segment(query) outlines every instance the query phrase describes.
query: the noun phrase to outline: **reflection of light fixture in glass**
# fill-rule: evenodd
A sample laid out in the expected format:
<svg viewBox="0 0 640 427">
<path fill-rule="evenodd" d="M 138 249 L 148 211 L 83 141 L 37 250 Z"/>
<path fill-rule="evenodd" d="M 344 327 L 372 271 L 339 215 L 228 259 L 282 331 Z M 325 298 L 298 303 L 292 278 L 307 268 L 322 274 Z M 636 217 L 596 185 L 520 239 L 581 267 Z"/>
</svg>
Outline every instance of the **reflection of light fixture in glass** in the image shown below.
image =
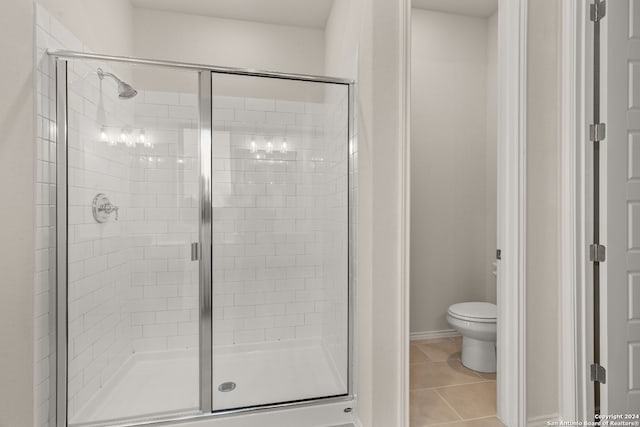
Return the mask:
<svg viewBox="0 0 640 427">
<path fill-rule="evenodd" d="M 153 144 L 149 138 L 147 138 L 144 132 L 145 131 L 141 131 L 141 136 L 142 142 L 146 148 L 153 148 L 154 145 Z"/>
<path fill-rule="evenodd" d="M 135 147 L 136 142 L 135 139 L 130 131 L 126 129 L 123 129 L 121 133 L 120 138 L 121 142 L 125 144 L 128 147 Z"/>
<path fill-rule="evenodd" d="M 288 148 L 286 138 L 285 138 L 281 144 L 280 151 L 282 153 L 286 153 Z"/>
<path fill-rule="evenodd" d="M 270 154 L 271 153 L 272 153 L 273 146 L 271 142 L 269 142 L 271 141 L 267 142 L 266 151 L 266 153 Z"/>
<path fill-rule="evenodd" d="M 184 162 L 184 160 L 182 159 L 177 159 L 177 163 L 179 164 L 183 164 Z"/>
<path fill-rule="evenodd" d="M 257 151 L 257 145 L 254 139 L 252 138 L 250 146 L 251 148 L 251 153 L 256 153 Z"/>
<path fill-rule="evenodd" d="M 111 146 L 115 146 L 119 144 L 123 144 L 128 147 L 134 148 L 139 144 L 147 148 L 154 148 L 154 145 L 148 137 L 147 137 L 144 129 L 132 129 L 127 127 L 121 128 L 118 136 L 114 135 L 115 131 L 109 131 L 109 126 L 102 124 L 99 135 L 100 141 L 108 143 Z"/>
</svg>

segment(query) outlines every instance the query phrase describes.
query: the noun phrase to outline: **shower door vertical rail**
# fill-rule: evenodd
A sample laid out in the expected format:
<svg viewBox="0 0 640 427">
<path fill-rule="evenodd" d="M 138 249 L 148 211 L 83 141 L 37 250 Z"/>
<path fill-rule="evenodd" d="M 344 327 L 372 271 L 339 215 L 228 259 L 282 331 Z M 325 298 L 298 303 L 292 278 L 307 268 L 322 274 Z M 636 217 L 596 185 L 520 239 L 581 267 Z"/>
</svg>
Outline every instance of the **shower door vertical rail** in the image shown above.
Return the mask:
<svg viewBox="0 0 640 427">
<path fill-rule="evenodd" d="M 356 118 L 356 85 L 351 81 L 348 85 L 348 131 L 347 154 L 347 170 L 348 218 L 347 222 L 348 244 L 348 299 L 347 306 L 348 314 L 347 318 L 348 324 L 348 361 L 347 388 L 349 396 L 355 396 L 357 392 L 355 388 L 356 380 L 356 370 L 355 361 L 357 357 L 355 341 L 356 332 L 355 313 L 356 295 L 355 282 L 357 278 L 356 262 L 357 256 L 356 242 L 357 238 L 357 205 L 356 201 L 357 185 L 355 177 L 358 171 L 356 157 L 358 156 Z"/>
<path fill-rule="evenodd" d="M 54 311 L 55 321 L 55 343 L 51 344 L 56 346 L 56 369 L 55 376 L 56 386 L 55 417 L 57 426 L 67 426 L 67 362 L 68 356 L 67 339 L 67 187 L 67 61 L 59 59 L 55 61 L 56 69 L 56 186 L 56 267 L 57 286 L 55 286 L 55 306 Z"/>
<path fill-rule="evenodd" d="M 212 411 L 212 391 L 213 361 L 212 352 L 213 348 L 212 337 L 213 328 L 212 301 L 212 192 L 211 176 L 212 172 L 212 85 L 211 72 L 203 70 L 199 74 L 200 152 L 200 204 L 199 208 L 200 224 L 199 263 L 199 302 L 200 324 L 199 342 L 200 362 L 200 408 L 203 413 L 208 413 Z"/>
</svg>

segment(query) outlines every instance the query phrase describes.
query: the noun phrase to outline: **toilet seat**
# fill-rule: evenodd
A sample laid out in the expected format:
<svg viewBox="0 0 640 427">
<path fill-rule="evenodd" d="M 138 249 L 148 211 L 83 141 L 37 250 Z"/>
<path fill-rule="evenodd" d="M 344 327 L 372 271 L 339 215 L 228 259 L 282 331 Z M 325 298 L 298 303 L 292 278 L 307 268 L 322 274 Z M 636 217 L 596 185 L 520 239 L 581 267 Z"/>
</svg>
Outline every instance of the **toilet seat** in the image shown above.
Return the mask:
<svg viewBox="0 0 640 427">
<path fill-rule="evenodd" d="M 480 302 L 466 302 L 451 305 L 448 310 L 448 314 L 452 317 L 465 321 L 481 323 L 496 323 L 497 317 L 497 309 L 495 304 Z"/>
</svg>

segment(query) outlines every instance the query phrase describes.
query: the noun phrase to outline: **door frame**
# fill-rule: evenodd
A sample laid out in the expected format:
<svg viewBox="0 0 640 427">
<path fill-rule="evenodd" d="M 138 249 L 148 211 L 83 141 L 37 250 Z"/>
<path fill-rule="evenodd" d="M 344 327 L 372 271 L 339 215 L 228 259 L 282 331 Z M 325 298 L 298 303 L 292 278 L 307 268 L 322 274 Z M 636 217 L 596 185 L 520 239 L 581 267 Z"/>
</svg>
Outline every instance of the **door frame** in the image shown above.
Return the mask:
<svg viewBox="0 0 640 427">
<path fill-rule="evenodd" d="M 590 65 L 593 59 L 592 52 L 587 47 L 593 36 L 593 30 L 588 17 L 588 3 L 583 1 L 562 0 L 562 40 L 561 89 L 562 93 L 561 120 L 561 244 L 560 335 L 560 360 L 559 369 L 560 391 L 559 414 L 562 420 L 591 420 L 594 412 L 593 388 L 587 375 L 593 349 L 593 332 L 587 327 L 593 323 L 592 297 L 589 286 L 592 276 L 587 250 L 589 231 L 593 226 L 588 214 L 593 202 L 588 164 L 592 158 L 588 132 L 593 97 L 591 91 L 592 72 Z"/>
<path fill-rule="evenodd" d="M 498 265 L 498 336 L 497 415 L 507 426 L 526 425 L 526 229 L 527 99 L 527 38 L 528 0 L 499 0 L 498 34 L 498 239 L 497 243 L 502 252 L 502 258 Z M 403 380 L 406 390 L 402 397 L 402 406 L 405 410 L 404 425 L 408 426 L 409 392 L 409 347 L 410 246 L 410 110 L 411 30 L 411 0 L 404 0 L 404 13 L 402 27 L 404 31 L 403 65 L 402 82 L 404 114 L 403 191 L 402 216 L 403 220 L 401 266 L 404 309 L 402 330 L 406 347 L 403 351 Z"/>
</svg>

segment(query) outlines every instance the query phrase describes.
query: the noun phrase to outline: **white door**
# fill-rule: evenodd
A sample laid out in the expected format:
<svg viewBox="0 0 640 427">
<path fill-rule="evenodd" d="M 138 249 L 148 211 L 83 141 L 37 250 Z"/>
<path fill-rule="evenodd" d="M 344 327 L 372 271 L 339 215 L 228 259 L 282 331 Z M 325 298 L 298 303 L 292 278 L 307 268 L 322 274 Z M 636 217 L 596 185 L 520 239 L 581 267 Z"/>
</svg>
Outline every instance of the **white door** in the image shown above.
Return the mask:
<svg viewBox="0 0 640 427">
<path fill-rule="evenodd" d="M 607 380 L 602 389 L 602 414 L 640 413 L 640 0 L 609 0 L 603 24 L 603 99 L 602 110 L 607 128 L 606 142 L 601 143 L 603 154 L 601 187 L 603 191 L 602 210 L 603 241 L 607 249 L 606 260 L 603 264 L 601 294 L 603 329 L 602 343 L 603 355 L 602 364 L 607 368 Z"/>
</svg>

